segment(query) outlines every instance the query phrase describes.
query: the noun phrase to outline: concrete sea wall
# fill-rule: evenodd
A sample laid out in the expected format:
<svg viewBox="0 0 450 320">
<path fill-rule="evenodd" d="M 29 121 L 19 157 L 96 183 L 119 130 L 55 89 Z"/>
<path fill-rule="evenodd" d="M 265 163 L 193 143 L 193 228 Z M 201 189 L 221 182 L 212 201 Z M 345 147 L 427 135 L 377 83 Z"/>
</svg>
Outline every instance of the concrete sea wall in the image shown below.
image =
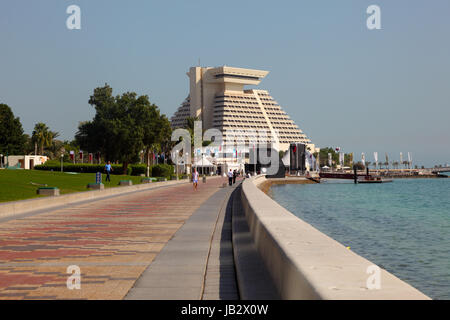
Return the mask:
<svg viewBox="0 0 450 320">
<path fill-rule="evenodd" d="M 333 239 L 322 233 L 309 224 L 303 221 L 281 206 L 257 187 L 266 182 L 265 177 L 256 177 L 243 181 L 241 192 L 241 199 L 247 222 L 255 245 L 282 299 L 430 299 L 428 297 L 410 285 L 383 269 L 379 269 L 374 263 L 358 255 Z"/>
</svg>

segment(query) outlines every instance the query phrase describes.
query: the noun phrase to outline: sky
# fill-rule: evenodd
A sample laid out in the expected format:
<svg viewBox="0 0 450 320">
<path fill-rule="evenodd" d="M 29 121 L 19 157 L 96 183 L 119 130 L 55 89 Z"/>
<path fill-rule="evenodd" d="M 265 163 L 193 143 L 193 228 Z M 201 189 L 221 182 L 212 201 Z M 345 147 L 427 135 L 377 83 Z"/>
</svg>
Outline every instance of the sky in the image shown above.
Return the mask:
<svg viewBox="0 0 450 320">
<path fill-rule="evenodd" d="M 94 89 L 108 83 L 117 95 L 131 90 L 140 95 L 146 95 L 170 118 L 189 93 L 189 84 L 186 73 L 191 66 L 201 65 L 214 67 L 223 65 L 271 71 L 258 87 L 265 88 L 318 147 L 340 147 L 343 152 L 353 152 L 358 161 L 362 152 L 366 153 L 367 161 L 373 161 L 373 152 L 377 151 L 381 160 L 387 152 L 391 160 L 399 160 L 399 152 L 411 152 L 414 164 L 427 166 L 450 163 L 450 0 L 382 0 L 301 1 L 227 0 L 164 1 L 60 0 L 25 1 L 1 0 L 0 5 L 0 103 L 8 104 L 20 119 L 26 133 L 31 133 L 36 122 L 44 122 L 63 139 L 72 140 L 80 121 L 92 120 L 95 109 L 87 103 Z M 70 30 L 66 27 L 67 9 L 72 4 L 81 8 L 81 30 Z M 366 24 L 368 7 L 374 4 L 381 8 L 381 30 L 369 30 Z"/>
</svg>

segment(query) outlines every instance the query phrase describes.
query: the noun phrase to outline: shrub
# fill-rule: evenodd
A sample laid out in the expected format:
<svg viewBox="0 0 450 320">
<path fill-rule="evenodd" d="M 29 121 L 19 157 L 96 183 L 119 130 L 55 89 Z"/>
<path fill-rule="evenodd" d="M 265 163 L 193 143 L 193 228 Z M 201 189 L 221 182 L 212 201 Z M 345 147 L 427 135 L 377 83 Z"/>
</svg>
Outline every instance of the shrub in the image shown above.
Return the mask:
<svg viewBox="0 0 450 320">
<path fill-rule="evenodd" d="M 66 172 L 92 173 L 100 172 L 104 172 L 105 164 L 83 164 L 63 163 L 63 171 Z M 59 164 L 46 162 L 46 163 L 41 165 L 37 165 L 33 168 L 36 170 L 51 171 L 61 171 L 61 165 Z M 112 164 L 113 172 L 110 174 L 123 174 L 122 165 L 118 165 Z"/>
<path fill-rule="evenodd" d="M 92 173 L 101 172 L 103 173 L 104 171 L 105 164 L 83 164 L 63 163 L 63 171 L 66 172 Z M 165 164 L 157 164 L 159 165 L 150 166 L 150 176 L 155 177 L 169 177 L 173 175 L 173 166 Z M 147 170 L 147 166 L 144 164 L 129 164 L 127 170 L 127 175 L 131 175 L 138 176 L 142 174 L 146 174 Z M 60 163 L 52 161 L 53 162 L 48 161 L 44 164 L 35 166 L 34 169 L 38 170 L 49 171 L 60 171 L 61 167 Z M 123 174 L 123 166 L 120 164 L 113 164 L 112 166 L 113 170 L 111 174 L 119 175 Z"/>
<path fill-rule="evenodd" d="M 154 177 L 169 177 L 173 175 L 173 172 L 174 168 L 172 165 L 164 164 L 158 164 L 151 167 L 151 176 Z"/>
<path fill-rule="evenodd" d="M 132 168 L 132 175 L 138 176 L 142 174 L 146 174 L 147 170 L 147 166 L 144 164 L 133 164 L 128 166 Z M 151 166 L 150 168 L 150 176 L 151 174 Z"/>
</svg>

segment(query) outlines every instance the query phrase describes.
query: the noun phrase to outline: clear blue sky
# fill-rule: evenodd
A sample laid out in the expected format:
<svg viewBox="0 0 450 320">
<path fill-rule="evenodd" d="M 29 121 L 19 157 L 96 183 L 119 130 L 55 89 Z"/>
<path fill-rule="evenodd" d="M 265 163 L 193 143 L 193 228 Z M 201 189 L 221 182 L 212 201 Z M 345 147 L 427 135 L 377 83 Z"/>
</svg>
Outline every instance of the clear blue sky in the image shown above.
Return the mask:
<svg viewBox="0 0 450 320">
<path fill-rule="evenodd" d="M 30 134 L 36 122 L 45 122 L 65 139 L 73 139 L 79 121 L 91 120 L 95 112 L 87 103 L 93 89 L 108 82 L 117 94 L 128 91 L 146 94 L 170 117 L 188 94 L 188 79 L 184 73 L 200 59 L 203 66 L 225 65 L 270 70 L 260 87 L 269 91 L 295 121 L 319 147 L 339 146 L 346 152 L 355 152 L 357 160 L 364 151 L 372 161 L 375 150 L 383 160 L 386 151 L 392 159 L 398 159 L 400 150 L 405 154 L 410 151 L 416 164 L 431 165 L 450 161 L 450 0 L 412 0 L 272 1 L 234 0 L 156 1 L 140 0 L 126 1 L 86 0 L 2 1 L 0 6 L 0 103 L 7 103 L 21 120 L 26 132 Z M 381 7 L 382 30 L 369 31 L 366 27 L 366 8 L 374 3 Z M 72 4 L 80 5 L 82 12 L 82 30 L 66 29 L 66 8 Z"/>
</svg>

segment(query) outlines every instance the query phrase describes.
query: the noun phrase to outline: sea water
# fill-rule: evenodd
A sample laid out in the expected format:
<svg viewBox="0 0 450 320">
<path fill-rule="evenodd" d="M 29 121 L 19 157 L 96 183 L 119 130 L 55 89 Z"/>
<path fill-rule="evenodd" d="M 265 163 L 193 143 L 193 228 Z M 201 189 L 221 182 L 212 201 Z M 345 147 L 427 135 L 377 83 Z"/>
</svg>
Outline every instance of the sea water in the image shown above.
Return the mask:
<svg viewBox="0 0 450 320">
<path fill-rule="evenodd" d="M 272 186 L 269 195 L 276 201 L 298 217 L 357 253 L 405 281 L 433 299 L 450 299 L 450 179 L 421 179 L 395 179 L 392 183 L 372 184 L 353 184 L 353 181 L 329 180 L 319 184 L 293 184 Z"/>
</svg>

